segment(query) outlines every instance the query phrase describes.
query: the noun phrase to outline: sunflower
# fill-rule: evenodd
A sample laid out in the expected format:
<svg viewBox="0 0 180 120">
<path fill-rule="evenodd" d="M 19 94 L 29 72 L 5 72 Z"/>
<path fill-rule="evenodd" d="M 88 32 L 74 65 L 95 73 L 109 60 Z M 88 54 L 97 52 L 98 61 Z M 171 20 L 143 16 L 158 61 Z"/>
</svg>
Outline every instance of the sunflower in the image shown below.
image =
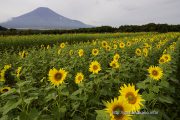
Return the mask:
<svg viewBox="0 0 180 120">
<path fill-rule="evenodd" d="M 61 51 L 61 49 L 58 50 L 58 55 L 60 55 Z"/>
<path fill-rule="evenodd" d="M 5 70 L 3 69 L 4 70 L 0 70 L 0 82 L 4 82 L 5 80 Z"/>
<path fill-rule="evenodd" d="M 91 63 L 89 67 L 89 71 L 93 73 L 94 74 L 98 74 L 98 73 L 101 69 L 101 65 L 98 63 L 100 62 L 95 61 L 91 62 Z"/>
<path fill-rule="evenodd" d="M 113 57 L 113 61 L 118 61 L 120 57 L 120 56 L 117 52 Z"/>
<path fill-rule="evenodd" d="M 4 68 L 5 71 L 11 68 L 11 64 L 9 65 L 5 65 Z"/>
<path fill-rule="evenodd" d="M 93 49 L 92 51 L 92 55 L 97 56 L 99 54 L 99 50 L 97 49 Z"/>
<path fill-rule="evenodd" d="M 91 43 L 95 46 L 97 43 L 98 42 L 94 41 Z"/>
<path fill-rule="evenodd" d="M 69 53 L 70 56 L 74 55 L 73 54 L 73 50 L 70 50 Z"/>
<path fill-rule="evenodd" d="M 8 87 L 4 87 L 0 89 L 0 92 L 3 93 L 7 92 L 12 88 Z"/>
<path fill-rule="evenodd" d="M 84 50 L 82 49 L 81 48 L 78 52 L 78 53 L 81 58 L 84 54 Z"/>
<path fill-rule="evenodd" d="M 161 79 L 161 78 L 163 75 L 163 71 L 160 67 L 156 66 L 151 66 L 148 68 L 149 76 L 149 77 L 155 80 L 157 80 Z"/>
<path fill-rule="evenodd" d="M 155 46 L 157 47 L 155 48 L 160 49 L 161 45 L 159 44 Z"/>
<path fill-rule="evenodd" d="M 22 52 L 19 52 L 19 54 L 21 58 L 25 58 L 28 54 L 29 53 L 23 50 Z"/>
<path fill-rule="evenodd" d="M 109 112 L 109 114 L 111 118 L 111 120 L 132 120 L 131 116 L 130 118 L 131 115 L 125 113 L 131 112 L 131 108 L 130 106 L 125 99 L 126 98 L 120 97 L 116 98 L 113 98 L 115 99 L 110 101 L 112 102 L 106 102 L 104 103 L 106 107 L 105 110 L 108 114 Z"/>
<path fill-rule="evenodd" d="M 143 53 L 146 58 L 148 55 L 148 49 L 147 48 L 143 48 Z"/>
<path fill-rule="evenodd" d="M 131 42 L 129 41 L 125 44 L 129 47 L 131 46 Z"/>
<path fill-rule="evenodd" d="M 116 69 L 120 67 L 119 63 L 118 62 L 113 60 L 113 62 L 112 60 L 110 64 L 109 64 L 111 67 Z"/>
<path fill-rule="evenodd" d="M 126 45 L 122 42 L 120 42 L 119 45 L 120 48 L 124 48 L 125 46 Z"/>
<path fill-rule="evenodd" d="M 118 42 L 115 40 L 113 40 L 113 43 L 116 44 Z"/>
<path fill-rule="evenodd" d="M 20 73 L 22 69 L 22 67 L 18 67 L 16 71 L 16 75 L 18 79 L 20 77 Z"/>
<path fill-rule="evenodd" d="M 50 45 L 47 45 L 47 49 L 51 48 L 50 47 Z"/>
<path fill-rule="evenodd" d="M 124 86 L 121 86 L 119 91 L 122 97 L 126 99 L 131 107 L 132 111 L 136 111 L 140 110 L 141 106 L 142 106 L 144 105 L 140 102 L 144 101 L 144 98 L 143 100 L 140 94 L 138 94 L 138 91 L 140 90 L 135 90 L 135 86 L 132 84 L 133 85 L 128 84 L 128 86 L 124 84 Z"/>
<path fill-rule="evenodd" d="M 148 43 L 144 43 L 144 47 L 147 48 L 149 47 L 149 44 Z"/>
<path fill-rule="evenodd" d="M 135 51 L 135 53 L 137 56 L 141 56 L 141 49 L 137 48 Z"/>
<path fill-rule="evenodd" d="M 44 46 L 43 44 L 40 46 L 43 50 L 44 48 Z"/>
<path fill-rule="evenodd" d="M 159 60 L 159 64 L 162 64 L 166 62 L 165 58 L 163 57 L 162 56 Z"/>
<path fill-rule="evenodd" d="M 51 82 L 54 86 L 58 86 L 63 83 L 63 82 L 65 79 L 67 75 L 67 72 L 64 70 L 63 69 L 57 70 L 54 68 L 52 70 L 51 68 L 48 75 L 49 77 L 49 81 L 51 81 Z"/>
<path fill-rule="evenodd" d="M 116 49 L 118 48 L 116 47 L 118 47 L 115 43 L 113 48 Z"/>
<path fill-rule="evenodd" d="M 163 56 L 162 56 L 165 60 L 167 62 L 171 61 L 171 55 L 169 54 L 163 54 Z"/>
<path fill-rule="evenodd" d="M 64 48 L 65 47 L 65 43 L 61 43 L 60 46 L 60 48 Z"/>
<path fill-rule="evenodd" d="M 105 46 L 109 46 L 108 45 L 107 41 L 102 41 L 102 47 L 105 48 L 107 47 Z"/>
<path fill-rule="evenodd" d="M 79 72 L 78 74 L 77 72 L 75 79 L 75 83 L 78 84 L 84 79 L 84 77 L 83 73 Z"/>
<path fill-rule="evenodd" d="M 111 47 L 110 46 L 106 46 L 106 50 L 109 51 L 111 50 Z"/>
</svg>

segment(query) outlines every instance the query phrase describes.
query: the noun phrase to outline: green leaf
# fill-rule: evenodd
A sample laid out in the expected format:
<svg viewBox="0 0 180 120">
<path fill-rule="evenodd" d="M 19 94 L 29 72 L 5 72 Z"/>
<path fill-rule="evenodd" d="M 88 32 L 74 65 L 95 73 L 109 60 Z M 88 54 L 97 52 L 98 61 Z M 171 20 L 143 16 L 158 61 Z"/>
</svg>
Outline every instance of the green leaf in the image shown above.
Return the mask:
<svg viewBox="0 0 180 120">
<path fill-rule="evenodd" d="M 44 98 L 45 102 L 47 102 L 53 99 L 55 100 L 56 98 L 56 94 L 55 93 L 51 93 L 49 94 Z"/>
<path fill-rule="evenodd" d="M 165 103 L 173 104 L 172 103 L 174 102 L 173 98 L 172 98 L 169 96 L 161 96 L 158 98 L 160 102 Z"/>
<path fill-rule="evenodd" d="M 30 111 L 29 116 L 30 120 L 37 120 L 39 116 L 41 113 L 42 112 L 40 112 L 35 108 L 34 108 Z"/>
<path fill-rule="evenodd" d="M 158 93 L 159 91 L 159 86 L 153 86 L 151 89 L 153 92 Z"/>
<path fill-rule="evenodd" d="M 107 113 L 103 110 L 96 110 L 97 116 L 96 115 L 96 120 L 110 120 L 110 117 L 108 113 Z"/>
<path fill-rule="evenodd" d="M 20 88 L 21 87 L 25 85 L 31 83 L 31 81 L 26 81 L 22 82 L 18 82 L 17 84 Z"/>
<path fill-rule="evenodd" d="M 24 101 L 26 104 L 30 104 L 33 100 L 38 99 L 37 95 L 36 97 L 31 97 L 24 100 Z"/>
<path fill-rule="evenodd" d="M 169 83 L 167 81 L 163 80 L 161 80 L 160 85 L 160 86 L 168 88 L 169 87 Z"/>
<path fill-rule="evenodd" d="M 19 101 L 14 100 L 10 100 L 4 105 L 2 109 L 3 111 L 2 110 L 4 116 L 6 114 L 13 109 L 17 108 L 17 106 L 21 104 L 22 100 L 22 99 L 17 100 Z"/>
</svg>

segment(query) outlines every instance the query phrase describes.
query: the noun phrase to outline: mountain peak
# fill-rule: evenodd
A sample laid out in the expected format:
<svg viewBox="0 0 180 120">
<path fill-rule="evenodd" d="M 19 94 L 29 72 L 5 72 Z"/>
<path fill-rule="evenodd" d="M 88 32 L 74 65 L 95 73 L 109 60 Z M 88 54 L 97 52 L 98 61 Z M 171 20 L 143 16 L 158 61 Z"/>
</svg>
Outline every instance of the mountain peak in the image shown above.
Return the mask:
<svg viewBox="0 0 180 120">
<path fill-rule="evenodd" d="M 19 29 L 17 28 L 30 29 L 71 29 L 82 28 L 93 27 L 89 25 L 87 25 L 77 20 L 73 20 L 65 17 L 55 12 L 47 7 L 38 7 L 32 11 L 17 17 L 15 17 L 11 20 L 4 23 L 0 24 L 1 25 L 4 27 L 8 28 L 12 28 Z"/>
<path fill-rule="evenodd" d="M 34 10 L 32 11 L 42 11 L 40 12 L 45 11 L 45 12 L 48 11 L 53 11 L 54 13 L 54 11 L 47 7 L 39 7 Z"/>
</svg>

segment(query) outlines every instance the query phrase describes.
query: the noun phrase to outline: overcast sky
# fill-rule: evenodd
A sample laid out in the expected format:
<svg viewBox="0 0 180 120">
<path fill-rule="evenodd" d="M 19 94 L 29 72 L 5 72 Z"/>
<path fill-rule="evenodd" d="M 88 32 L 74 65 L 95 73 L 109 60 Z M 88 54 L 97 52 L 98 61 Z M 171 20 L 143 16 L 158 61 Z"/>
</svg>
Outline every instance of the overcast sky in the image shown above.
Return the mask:
<svg viewBox="0 0 180 120">
<path fill-rule="evenodd" d="M 18 16 L 31 11 L 39 7 L 47 7 L 64 16 L 72 19 L 79 20 L 87 24 L 95 25 L 98 26 L 105 25 L 118 26 L 128 24 L 144 24 L 152 22 L 157 23 L 180 24 L 180 0 L 0 0 L 0 22 L 2 22 L 14 17 Z"/>
</svg>

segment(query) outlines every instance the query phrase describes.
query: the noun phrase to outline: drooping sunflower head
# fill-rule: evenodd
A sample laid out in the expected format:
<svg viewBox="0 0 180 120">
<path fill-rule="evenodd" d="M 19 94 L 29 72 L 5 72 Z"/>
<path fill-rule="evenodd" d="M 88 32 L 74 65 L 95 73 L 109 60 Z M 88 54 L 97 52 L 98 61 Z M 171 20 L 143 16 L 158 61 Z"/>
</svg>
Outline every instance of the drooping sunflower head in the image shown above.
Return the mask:
<svg viewBox="0 0 180 120">
<path fill-rule="evenodd" d="M 171 61 L 171 55 L 169 54 L 163 54 L 163 56 L 162 56 L 165 60 L 167 62 Z"/>
<path fill-rule="evenodd" d="M 141 49 L 137 48 L 135 51 L 135 53 L 137 56 L 141 56 L 141 52 L 142 54 Z"/>
<path fill-rule="evenodd" d="M 65 43 L 61 43 L 60 46 L 61 49 L 65 47 Z"/>
<path fill-rule="evenodd" d="M 148 67 L 149 77 L 155 80 L 158 80 L 162 78 L 163 74 L 163 70 L 158 66 L 151 66 L 149 68 Z"/>
<path fill-rule="evenodd" d="M 54 86 L 58 86 L 63 83 L 67 75 L 67 72 L 66 71 L 62 69 L 58 70 L 54 68 L 52 70 L 51 68 L 48 75 L 49 77 L 49 81 L 51 81 L 51 82 Z"/>
<path fill-rule="evenodd" d="M 81 58 L 84 54 L 84 50 L 83 49 L 79 49 L 78 53 Z"/>
<path fill-rule="evenodd" d="M 118 62 L 113 60 L 114 61 L 111 61 L 109 65 L 113 68 L 117 69 L 117 68 L 121 67 L 120 66 Z"/>
<path fill-rule="evenodd" d="M 125 47 L 125 43 L 124 42 L 120 42 L 119 45 L 120 48 L 124 48 Z"/>
<path fill-rule="evenodd" d="M 0 89 L 0 92 L 3 93 L 7 92 L 12 88 L 8 87 L 4 87 Z"/>
<path fill-rule="evenodd" d="M 82 72 L 78 72 L 80 73 L 77 73 L 75 79 L 75 83 L 77 84 L 81 83 L 84 78 L 84 76 Z"/>
<path fill-rule="evenodd" d="M 144 101 L 144 98 L 143 100 L 140 94 L 138 94 L 138 91 L 140 90 L 135 90 L 135 86 L 132 84 L 133 85 L 127 84 L 129 85 L 124 84 L 124 86 L 121 86 L 119 91 L 122 97 L 123 97 L 128 101 L 128 105 L 129 103 L 132 109 L 132 111 L 136 111 L 140 110 L 141 106 L 143 106 L 142 101 Z"/>
<path fill-rule="evenodd" d="M 92 55 L 97 56 L 99 54 L 99 50 L 97 49 L 93 49 L 92 51 Z"/>
<path fill-rule="evenodd" d="M 119 97 L 117 98 L 113 98 L 115 99 L 110 101 L 112 102 L 106 102 L 105 105 L 106 106 L 105 110 L 108 114 L 109 112 L 109 114 L 111 118 L 111 120 L 132 120 L 130 116 L 132 115 L 127 114 L 125 113 L 131 112 L 131 108 L 129 104 L 127 102 L 123 97 Z"/>
<path fill-rule="evenodd" d="M 109 45 L 108 44 L 107 41 L 102 41 L 102 47 L 105 48 Z"/>
<path fill-rule="evenodd" d="M 89 67 L 89 71 L 93 73 L 94 74 L 99 74 L 97 73 L 101 70 L 101 66 L 99 62 L 95 61 L 91 62 L 91 63 Z"/>
</svg>

